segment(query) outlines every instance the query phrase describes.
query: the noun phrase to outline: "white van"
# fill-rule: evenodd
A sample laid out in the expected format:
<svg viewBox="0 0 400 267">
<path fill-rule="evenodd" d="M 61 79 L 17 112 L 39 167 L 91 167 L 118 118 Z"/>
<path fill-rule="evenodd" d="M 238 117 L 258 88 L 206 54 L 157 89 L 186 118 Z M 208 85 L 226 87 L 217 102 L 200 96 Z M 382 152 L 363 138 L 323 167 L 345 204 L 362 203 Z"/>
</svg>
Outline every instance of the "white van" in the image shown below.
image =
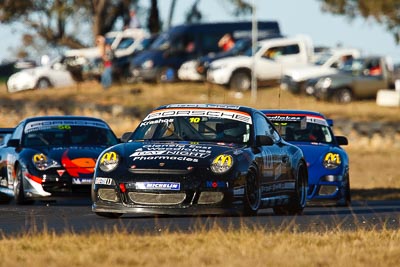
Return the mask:
<svg viewBox="0 0 400 267">
<path fill-rule="evenodd" d="M 250 49 L 243 55 L 225 58 L 213 61 L 211 64 L 207 74 L 207 81 L 217 84 L 226 85 L 230 88 L 240 90 L 249 90 L 251 86 L 251 70 L 254 64 L 256 78 L 259 83 L 268 82 L 276 82 L 281 79 L 283 71 L 287 68 L 297 66 L 303 66 L 311 62 L 313 57 L 313 45 L 311 40 L 308 36 L 300 35 L 299 36 L 279 38 L 269 39 L 258 42 L 254 58 L 251 56 L 252 50 Z"/>
</svg>

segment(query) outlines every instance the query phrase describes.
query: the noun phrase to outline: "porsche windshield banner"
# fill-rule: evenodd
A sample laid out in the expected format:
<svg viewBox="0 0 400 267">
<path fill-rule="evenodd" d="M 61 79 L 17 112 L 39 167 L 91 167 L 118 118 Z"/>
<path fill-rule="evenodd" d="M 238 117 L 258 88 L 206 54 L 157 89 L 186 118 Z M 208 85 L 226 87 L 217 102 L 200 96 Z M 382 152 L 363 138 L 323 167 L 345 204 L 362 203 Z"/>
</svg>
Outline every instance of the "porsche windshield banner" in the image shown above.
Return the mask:
<svg viewBox="0 0 400 267">
<path fill-rule="evenodd" d="M 244 112 L 232 110 L 214 109 L 175 109 L 177 110 L 171 109 L 166 109 L 162 110 L 157 110 L 149 114 L 143 121 L 146 121 L 156 119 L 172 117 L 183 117 L 187 116 L 198 117 L 208 117 L 226 119 L 230 119 L 247 123 L 252 124 L 251 116 Z"/>
</svg>

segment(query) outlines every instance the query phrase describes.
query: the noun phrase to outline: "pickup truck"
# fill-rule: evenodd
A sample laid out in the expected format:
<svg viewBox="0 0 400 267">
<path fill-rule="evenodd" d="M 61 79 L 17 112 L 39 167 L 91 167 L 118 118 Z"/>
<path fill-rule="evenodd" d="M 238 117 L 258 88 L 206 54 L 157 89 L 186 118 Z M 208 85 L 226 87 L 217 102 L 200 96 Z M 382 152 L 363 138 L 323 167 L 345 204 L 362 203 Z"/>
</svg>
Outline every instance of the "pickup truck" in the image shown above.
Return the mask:
<svg viewBox="0 0 400 267">
<path fill-rule="evenodd" d="M 366 99 L 376 97 L 377 93 L 380 89 L 394 88 L 393 64 L 390 58 L 382 56 L 370 56 L 352 60 L 352 63 L 343 68 L 336 74 L 322 76 L 310 81 L 308 84 L 309 89 L 318 100 L 332 100 L 341 103 L 348 103 L 356 99 Z"/>
<path fill-rule="evenodd" d="M 313 47 L 311 39 L 307 36 L 297 36 L 293 37 L 288 37 L 263 40 L 258 42 L 254 58 L 252 55 L 252 48 L 242 55 L 223 58 L 213 61 L 210 65 L 207 74 L 207 81 L 216 84 L 228 86 L 229 88 L 241 91 L 249 90 L 251 87 L 251 71 L 254 64 L 254 73 L 258 83 L 266 83 L 277 82 L 281 79 L 283 71 L 287 68 L 297 66 L 303 66 L 311 62 L 313 55 Z"/>
<path fill-rule="evenodd" d="M 318 55 L 313 63 L 306 66 L 299 67 L 295 68 L 291 68 L 284 71 L 280 86 L 282 90 L 287 90 L 295 94 L 307 94 L 311 93 L 306 91 L 307 87 L 307 80 L 313 78 L 325 75 L 329 75 L 334 74 L 338 72 L 338 67 L 343 63 L 344 59 L 353 58 L 359 58 L 361 54 L 360 50 L 352 48 L 332 48 L 323 52 Z"/>
</svg>

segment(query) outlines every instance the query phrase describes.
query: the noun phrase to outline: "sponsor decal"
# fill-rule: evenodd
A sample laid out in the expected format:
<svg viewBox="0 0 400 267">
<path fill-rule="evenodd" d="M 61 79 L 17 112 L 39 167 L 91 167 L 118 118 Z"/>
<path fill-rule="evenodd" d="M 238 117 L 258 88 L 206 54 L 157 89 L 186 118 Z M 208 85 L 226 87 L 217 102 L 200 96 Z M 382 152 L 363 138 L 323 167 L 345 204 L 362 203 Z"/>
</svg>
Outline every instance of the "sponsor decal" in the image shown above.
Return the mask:
<svg viewBox="0 0 400 267">
<path fill-rule="evenodd" d="M 136 189 L 147 190 L 155 190 L 153 189 L 162 190 L 180 190 L 180 183 L 172 182 L 137 182 L 135 183 Z"/>
<path fill-rule="evenodd" d="M 269 185 L 262 186 L 262 188 L 261 188 L 263 193 L 273 192 L 277 191 L 286 190 L 291 190 L 295 188 L 295 182 L 282 182 L 280 183 L 276 183 Z"/>
<path fill-rule="evenodd" d="M 62 165 L 65 169 L 68 174 L 72 176 L 79 177 L 81 173 L 82 174 L 90 174 L 94 172 L 94 168 L 96 163 L 96 160 L 92 158 L 80 158 L 70 159 L 68 156 L 68 148 L 63 154 L 61 158 L 61 163 Z"/>
<path fill-rule="evenodd" d="M 213 104 L 171 104 L 166 106 L 169 108 L 211 108 L 230 109 L 236 109 L 236 110 L 240 109 L 240 106 L 232 105 Z"/>
<path fill-rule="evenodd" d="M 90 178 L 72 178 L 72 184 L 90 184 L 92 183 L 92 179 Z"/>
<path fill-rule="evenodd" d="M 206 181 L 206 185 L 204 185 L 208 188 L 227 188 L 228 186 L 228 182 L 220 181 Z"/>
<path fill-rule="evenodd" d="M 113 184 L 113 180 L 112 178 L 100 177 L 96 177 L 95 180 L 95 184 L 107 185 L 111 185 Z"/>
<path fill-rule="evenodd" d="M 104 153 L 100 160 L 100 164 L 105 164 L 105 162 L 113 162 L 117 161 L 118 158 L 116 152 L 108 152 Z"/>
<path fill-rule="evenodd" d="M 196 163 L 200 161 L 196 158 L 185 157 L 169 156 L 140 156 L 138 157 L 133 157 L 133 161 L 137 161 L 154 160 L 165 160 L 182 161 L 187 161 Z"/>
<path fill-rule="evenodd" d="M 58 175 L 61 177 L 65 172 L 65 170 L 57 170 Z"/>
<path fill-rule="evenodd" d="M 313 123 L 328 126 L 327 122 L 323 117 L 319 116 L 303 115 L 292 114 L 290 115 L 278 114 L 276 115 L 267 115 L 268 119 L 273 122 L 279 122 L 280 125 L 282 125 L 282 122 L 301 122 L 305 124 L 308 123 Z"/>
<path fill-rule="evenodd" d="M 235 110 L 211 109 L 213 108 L 207 109 L 200 109 L 195 108 L 191 109 L 168 109 L 158 110 L 154 111 L 145 117 L 144 122 L 157 119 L 164 119 L 170 117 L 188 116 L 189 117 L 208 117 L 226 119 L 230 119 L 244 122 L 250 124 L 252 124 L 251 116 L 247 113 Z"/>
<path fill-rule="evenodd" d="M 339 154 L 335 153 L 331 153 L 331 152 L 325 155 L 324 161 L 334 163 L 339 164 L 341 163 L 341 159 Z"/>
<path fill-rule="evenodd" d="M 228 155 L 225 155 L 223 154 L 218 156 L 213 160 L 212 164 L 219 164 L 228 166 L 232 166 L 233 162 L 232 156 Z"/>
<path fill-rule="evenodd" d="M 153 145 L 145 145 L 132 153 L 129 157 L 131 157 L 135 160 L 168 160 L 185 161 L 198 162 L 198 158 L 206 158 L 210 156 L 212 152 L 211 147 L 207 146 L 202 146 L 193 144 L 189 145 L 169 144 L 155 144 Z"/>
<path fill-rule="evenodd" d="M 95 127 L 109 129 L 109 128 L 106 123 L 100 121 L 84 120 L 44 120 L 40 121 L 36 121 L 28 122 L 25 127 L 24 132 L 26 133 L 48 129 L 52 129 L 57 128 L 57 129 L 66 130 L 71 129 L 71 126 L 82 126 Z"/>
</svg>

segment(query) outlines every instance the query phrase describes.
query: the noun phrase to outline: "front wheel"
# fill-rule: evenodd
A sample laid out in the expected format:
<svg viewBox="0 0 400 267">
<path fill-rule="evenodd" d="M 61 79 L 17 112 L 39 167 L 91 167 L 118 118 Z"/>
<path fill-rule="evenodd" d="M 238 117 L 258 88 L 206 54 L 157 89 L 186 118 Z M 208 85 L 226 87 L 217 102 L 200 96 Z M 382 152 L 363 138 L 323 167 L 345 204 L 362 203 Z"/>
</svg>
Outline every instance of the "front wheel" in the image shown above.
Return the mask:
<svg viewBox="0 0 400 267">
<path fill-rule="evenodd" d="M 238 71 L 234 73 L 233 74 L 230 81 L 229 86 L 232 89 L 240 91 L 246 91 L 250 89 L 251 87 L 251 79 L 250 74 L 244 71 Z"/>
<path fill-rule="evenodd" d="M 22 168 L 19 166 L 18 165 L 16 172 L 16 179 L 14 182 L 14 193 L 16 204 L 23 205 L 29 205 L 34 203 L 34 201 L 26 198 L 24 190 L 24 186 L 23 182 L 24 180 Z"/>
<path fill-rule="evenodd" d="M 252 216 L 257 215 L 257 213 L 261 206 L 261 190 L 260 183 L 257 170 L 255 167 L 251 167 L 247 175 L 246 180 L 244 199 L 243 201 L 244 203 L 243 214 L 246 216 Z"/>
<path fill-rule="evenodd" d="M 52 85 L 50 81 L 46 78 L 40 78 L 37 83 L 36 85 L 36 89 L 46 89 L 52 87 Z"/>
<path fill-rule="evenodd" d="M 351 196 L 350 183 L 349 178 L 347 175 L 345 187 L 341 188 L 341 195 L 342 195 L 341 199 L 337 202 L 337 206 L 344 207 L 349 207 L 351 204 Z"/>
<path fill-rule="evenodd" d="M 306 205 L 307 194 L 308 182 L 307 168 L 304 162 L 300 162 L 297 167 L 295 176 L 296 178 L 295 187 L 295 191 L 292 196 L 291 196 L 287 205 L 275 207 L 273 208 L 275 215 L 301 215 Z"/>
<path fill-rule="evenodd" d="M 346 88 L 342 88 L 344 89 L 339 89 L 335 94 L 335 98 L 336 102 L 341 103 L 350 103 L 353 99 L 353 95 L 350 89 Z"/>
</svg>

